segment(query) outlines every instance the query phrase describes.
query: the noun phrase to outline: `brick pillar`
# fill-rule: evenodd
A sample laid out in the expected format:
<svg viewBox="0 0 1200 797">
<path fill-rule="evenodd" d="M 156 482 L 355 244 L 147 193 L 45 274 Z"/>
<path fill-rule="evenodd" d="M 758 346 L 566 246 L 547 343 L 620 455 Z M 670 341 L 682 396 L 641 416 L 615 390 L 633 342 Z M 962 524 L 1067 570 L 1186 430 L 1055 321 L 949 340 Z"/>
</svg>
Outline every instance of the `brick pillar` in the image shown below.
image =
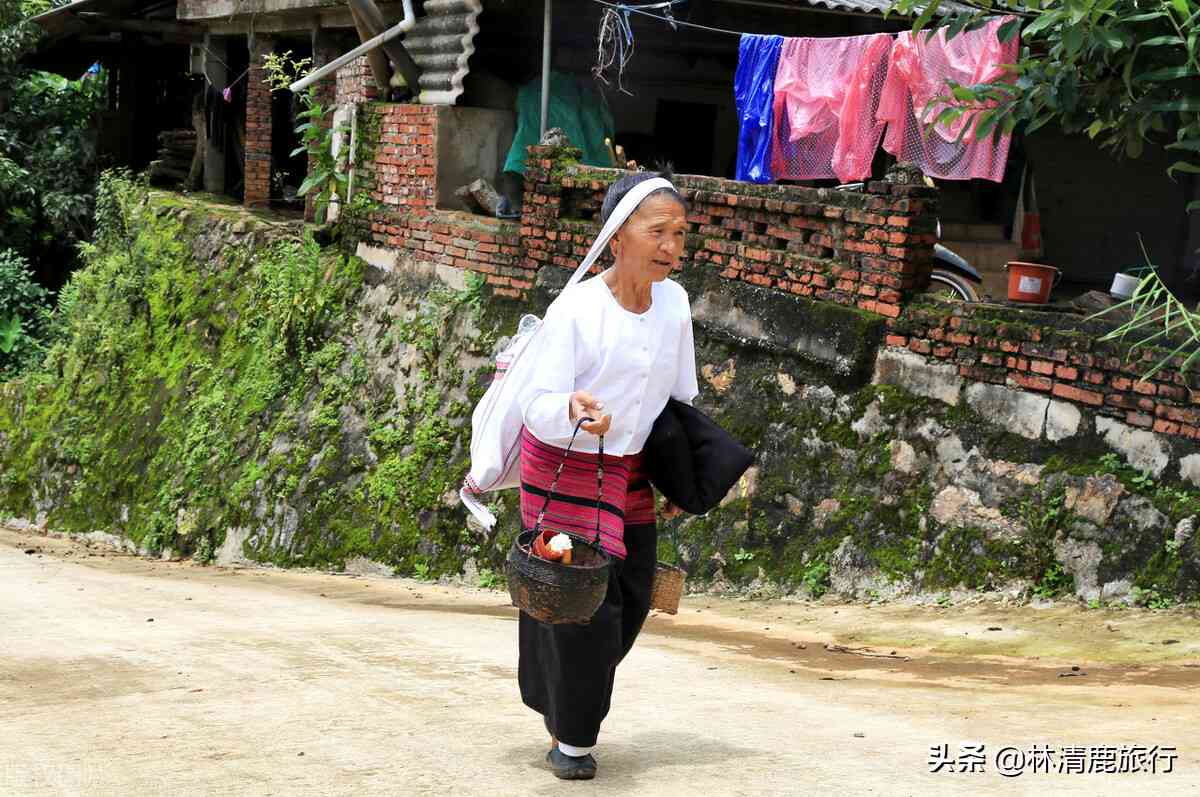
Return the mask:
<svg viewBox="0 0 1200 797">
<path fill-rule="evenodd" d="M 249 207 L 263 207 L 269 203 L 270 193 L 272 134 L 271 93 L 266 81 L 263 57 L 274 50 L 274 38 L 255 34 L 250 43 L 250 65 L 247 88 L 244 187 L 244 206 Z"/>
<path fill-rule="evenodd" d="M 886 256 L 901 263 L 900 272 L 903 276 L 903 289 L 923 289 L 928 285 L 932 269 L 936 233 L 938 198 L 937 189 L 926 186 L 921 170 L 913 164 L 900 162 L 893 165 L 884 179 L 889 193 L 887 216 L 888 233 L 886 243 Z"/>
<path fill-rule="evenodd" d="M 369 102 L 380 99 L 378 87 L 373 76 L 367 56 L 361 56 L 337 71 L 337 101 L 339 105 Z"/>
</svg>

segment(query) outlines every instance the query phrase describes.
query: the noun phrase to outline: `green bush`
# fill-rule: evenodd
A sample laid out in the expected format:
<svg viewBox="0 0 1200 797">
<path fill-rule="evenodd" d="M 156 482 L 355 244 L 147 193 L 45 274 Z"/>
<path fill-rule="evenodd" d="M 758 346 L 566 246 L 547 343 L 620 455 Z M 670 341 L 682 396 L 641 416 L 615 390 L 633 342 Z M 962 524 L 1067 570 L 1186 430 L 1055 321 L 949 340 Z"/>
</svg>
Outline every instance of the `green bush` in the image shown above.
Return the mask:
<svg viewBox="0 0 1200 797">
<path fill-rule="evenodd" d="M 39 360 L 43 351 L 41 337 L 47 321 L 48 292 L 34 281 L 29 265 L 21 256 L 12 250 L 0 249 L 0 379 L 11 378 Z"/>
</svg>

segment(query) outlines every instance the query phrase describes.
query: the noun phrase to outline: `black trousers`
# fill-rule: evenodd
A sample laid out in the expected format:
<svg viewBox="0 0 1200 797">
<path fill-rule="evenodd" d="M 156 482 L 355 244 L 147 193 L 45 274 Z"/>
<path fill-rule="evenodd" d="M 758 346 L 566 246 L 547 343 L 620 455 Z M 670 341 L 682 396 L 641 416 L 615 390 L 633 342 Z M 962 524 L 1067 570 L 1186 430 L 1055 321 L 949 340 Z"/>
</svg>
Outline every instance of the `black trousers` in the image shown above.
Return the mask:
<svg viewBox="0 0 1200 797">
<path fill-rule="evenodd" d="M 605 600 L 588 624 L 544 624 L 521 612 L 519 622 L 519 682 L 523 703 L 546 717 L 546 723 L 557 739 L 572 746 L 589 747 L 596 744 L 601 723 L 609 711 L 616 667 L 630 650 L 648 615 L 652 583 L 657 557 L 657 525 L 627 525 L 623 534 L 628 556 L 623 560 L 613 558 Z"/>
</svg>

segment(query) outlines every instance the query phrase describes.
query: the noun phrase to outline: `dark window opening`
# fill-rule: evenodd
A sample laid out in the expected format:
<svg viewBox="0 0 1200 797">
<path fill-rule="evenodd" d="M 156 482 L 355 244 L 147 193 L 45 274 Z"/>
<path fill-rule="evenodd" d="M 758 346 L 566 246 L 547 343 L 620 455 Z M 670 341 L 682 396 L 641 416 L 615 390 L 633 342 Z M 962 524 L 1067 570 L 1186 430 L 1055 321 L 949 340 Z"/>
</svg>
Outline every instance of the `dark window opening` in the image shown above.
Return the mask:
<svg viewBox="0 0 1200 797">
<path fill-rule="evenodd" d="M 301 134 L 294 132 L 301 122 L 299 114 L 306 109 L 298 95 L 286 90 L 272 92 L 272 150 L 271 201 L 273 206 L 303 210 L 305 199 L 297 193 L 307 175 L 308 159 L 305 152 L 293 153 L 301 143 Z M 289 58 L 295 61 L 313 57 L 310 40 L 280 40 L 275 47 L 275 53 L 291 52 Z"/>
<path fill-rule="evenodd" d="M 714 161 L 717 108 L 715 104 L 688 102 L 659 99 L 657 105 L 654 139 L 657 145 L 659 159 L 665 164 L 670 163 L 677 174 L 711 174 L 716 171 Z"/>
</svg>

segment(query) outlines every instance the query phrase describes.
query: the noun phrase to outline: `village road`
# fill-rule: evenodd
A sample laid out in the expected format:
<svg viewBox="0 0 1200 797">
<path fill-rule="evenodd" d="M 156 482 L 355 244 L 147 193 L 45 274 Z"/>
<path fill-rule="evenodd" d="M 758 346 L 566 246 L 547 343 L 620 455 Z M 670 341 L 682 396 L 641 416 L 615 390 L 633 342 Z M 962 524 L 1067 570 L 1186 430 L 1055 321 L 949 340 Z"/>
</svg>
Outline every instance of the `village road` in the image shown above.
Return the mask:
<svg viewBox="0 0 1200 797">
<path fill-rule="evenodd" d="M 516 686 L 516 614 L 503 592 L 396 579 L 149 561 L 87 548 L 77 542 L 0 529 L 0 795 L 538 795 L 687 795 L 1196 794 L 1200 789 L 1200 637 L 1195 613 L 959 606 L 950 608 L 735 601 L 691 595 L 677 617 L 655 616 L 619 672 L 613 708 L 602 732 L 596 781 L 561 784 L 544 767 L 546 739 L 539 719 L 521 705 Z M 1158 774 L 1048 774 L 1030 769 L 1012 778 L 999 775 L 996 754 L 1009 745 L 1024 754 L 1035 744 L 1054 748 L 1054 770 L 1064 747 L 1084 747 L 1102 762 L 1108 748 L 1159 745 Z M 931 747 L 945 744 L 956 759 L 964 743 L 984 744 L 984 772 L 930 772 Z M 1018 767 L 1017 753 L 1004 753 L 1004 765 Z"/>
</svg>

